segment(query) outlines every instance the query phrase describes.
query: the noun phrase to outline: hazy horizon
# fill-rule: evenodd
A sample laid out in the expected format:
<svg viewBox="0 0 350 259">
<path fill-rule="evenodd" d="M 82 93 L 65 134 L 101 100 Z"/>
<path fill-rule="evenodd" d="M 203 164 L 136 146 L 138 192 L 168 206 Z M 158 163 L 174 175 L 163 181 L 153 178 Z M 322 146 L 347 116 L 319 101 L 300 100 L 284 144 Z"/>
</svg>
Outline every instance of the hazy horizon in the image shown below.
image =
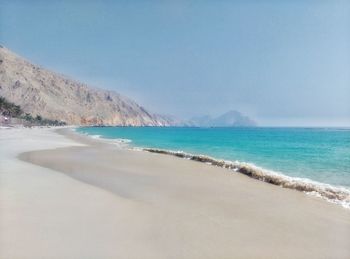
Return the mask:
<svg viewBox="0 0 350 259">
<path fill-rule="evenodd" d="M 350 1 L 290 1 L 278 2 L 268 1 L 233 2 L 225 1 L 164 1 L 131 2 L 125 1 L 73 1 L 49 2 L 41 1 L 1 1 L 0 6 L 0 44 L 36 64 L 99 88 L 112 89 L 132 99 L 153 112 L 173 115 L 182 119 L 205 115 L 217 116 L 230 110 L 237 110 L 257 121 L 260 126 L 350 126 Z"/>
</svg>

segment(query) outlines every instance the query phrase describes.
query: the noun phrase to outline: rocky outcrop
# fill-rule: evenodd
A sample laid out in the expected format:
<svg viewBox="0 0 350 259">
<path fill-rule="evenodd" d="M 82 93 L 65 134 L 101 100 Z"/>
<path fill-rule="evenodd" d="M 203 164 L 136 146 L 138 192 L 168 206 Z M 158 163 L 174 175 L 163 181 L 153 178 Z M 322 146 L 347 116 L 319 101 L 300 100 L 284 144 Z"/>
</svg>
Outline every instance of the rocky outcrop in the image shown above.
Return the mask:
<svg viewBox="0 0 350 259">
<path fill-rule="evenodd" d="M 135 126 L 167 126 L 172 125 L 172 121 L 168 118 L 152 114 L 133 101 L 113 91 L 95 89 L 83 83 L 68 78 L 35 65 L 18 56 L 3 46 L 0 46 L 0 96 L 4 97 L 8 100 L 22 107 L 23 111 L 34 115 L 39 115 L 48 119 L 64 121 L 68 124 L 83 125 L 104 125 Z"/>
</svg>

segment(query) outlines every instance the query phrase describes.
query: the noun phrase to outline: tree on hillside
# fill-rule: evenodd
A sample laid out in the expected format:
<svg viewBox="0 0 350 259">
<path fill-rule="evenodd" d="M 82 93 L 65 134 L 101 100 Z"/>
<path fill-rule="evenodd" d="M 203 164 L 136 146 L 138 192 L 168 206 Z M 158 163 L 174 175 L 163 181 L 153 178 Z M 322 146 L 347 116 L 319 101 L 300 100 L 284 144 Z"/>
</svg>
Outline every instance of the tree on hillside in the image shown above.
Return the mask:
<svg viewBox="0 0 350 259">
<path fill-rule="evenodd" d="M 27 121 L 33 121 L 34 119 L 30 113 L 25 113 L 25 116 L 24 114 L 23 119 L 25 119 Z"/>
<path fill-rule="evenodd" d="M 12 117 L 19 117 L 23 112 L 20 106 L 15 104 L 8 101 L 3 97 L 0 97 L 0 111 L 2 115 Z"/>
<path fill-rule="evenodd" d="M 37 115 L 35 119 L 35 120 L 39 122 L 42 121 L 42 117 L 39 115 Z"/>
</svg>

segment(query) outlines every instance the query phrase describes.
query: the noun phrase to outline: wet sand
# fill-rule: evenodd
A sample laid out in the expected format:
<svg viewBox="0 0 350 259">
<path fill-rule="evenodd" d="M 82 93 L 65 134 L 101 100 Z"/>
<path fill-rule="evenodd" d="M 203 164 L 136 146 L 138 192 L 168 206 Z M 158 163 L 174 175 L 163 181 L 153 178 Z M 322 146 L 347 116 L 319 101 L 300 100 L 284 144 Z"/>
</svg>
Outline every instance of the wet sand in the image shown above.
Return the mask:
<svg viewBox="0 0 350 259">
<path fill-rule="evenodd" d="M 8 134 L 13 137 L 8 138 L 1 136 L 1 179 L 0 258 L 236 258 L 350 258 L 350 211 L 338 206 L 300 192 L 264 183 L 222 168 L 170 156 L 122 149 L 118 146 L 90 139 L 67 130 L 23 130 Z M 19 160 L 14 157 L 21 153 Z"/>
</svg>

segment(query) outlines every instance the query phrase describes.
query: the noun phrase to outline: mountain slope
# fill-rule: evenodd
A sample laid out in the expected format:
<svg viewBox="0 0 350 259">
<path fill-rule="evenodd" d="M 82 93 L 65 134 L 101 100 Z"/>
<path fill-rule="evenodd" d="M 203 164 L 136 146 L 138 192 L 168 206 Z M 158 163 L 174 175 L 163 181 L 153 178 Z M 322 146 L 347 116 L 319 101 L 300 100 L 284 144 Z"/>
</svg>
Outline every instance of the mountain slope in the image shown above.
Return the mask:
<svg viewBox="0 0 350 259">
<path fill-rule="evenodd" d="M 49 119 L 64 121 L 69 124 L 84 125 L 94 125 L 98 124 L 102 125 L 141 126 L 167 126 L 171 124 L 171 121 L 150 113 L 133 101 L 112 91 L 102 90 L 92 88 L 84 84 L 32 64 L 4 47 L 0 45 L 0 95 L 12 102 L 22 107 L 23 111 L 35 115 L 39 115 Z"/>
<path fill-rule="evenodd" d="M 256 126 L 256 122 L 251 119 L 247 116 L 244 115 L 237 111 L 229 111 L 217 117 L 213 118 L 207 115 L 206 116 L 198 117 L 193 118 L 190 122 L 190 124 L 194 126 L 205 127 L 252 127 Z"/>
</svg>

